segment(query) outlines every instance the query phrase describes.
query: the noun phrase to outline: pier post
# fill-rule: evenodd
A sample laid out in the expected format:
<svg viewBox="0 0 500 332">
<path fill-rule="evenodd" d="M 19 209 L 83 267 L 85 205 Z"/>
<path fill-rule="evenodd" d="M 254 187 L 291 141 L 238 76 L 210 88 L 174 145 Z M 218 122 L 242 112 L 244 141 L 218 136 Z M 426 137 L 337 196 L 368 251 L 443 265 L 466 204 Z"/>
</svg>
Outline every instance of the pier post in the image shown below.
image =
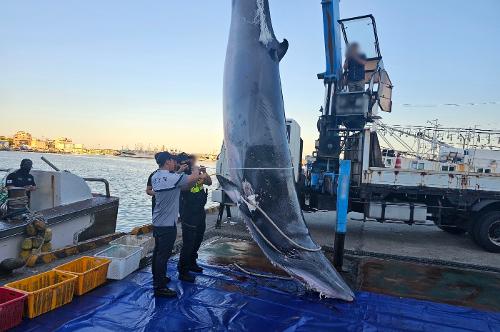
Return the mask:
<svg viewBox="0 0 500 332">
<path fill-rule="evenodd" d="M 334 266 L 338 271 L 342 271 L 344 251 L 344 244 L 346 231 L 349 195 L 351 164 L 351 160 L 341 160 L 340 163 L 337 185 L 337 197 L 336 220 L 336 225 L 334 247 L 334 258 L 333 262 Z"/>
</svg>

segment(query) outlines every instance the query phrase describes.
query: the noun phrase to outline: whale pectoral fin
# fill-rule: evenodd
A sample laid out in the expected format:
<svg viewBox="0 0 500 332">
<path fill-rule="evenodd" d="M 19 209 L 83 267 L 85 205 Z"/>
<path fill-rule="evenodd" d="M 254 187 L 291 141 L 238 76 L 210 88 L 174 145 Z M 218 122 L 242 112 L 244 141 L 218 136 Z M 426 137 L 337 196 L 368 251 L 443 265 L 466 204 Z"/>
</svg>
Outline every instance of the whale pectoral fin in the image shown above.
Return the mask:
<svg viewBox="0 0 500 332">
<path fill-rule="evenodd" d="M 241 195 L 239 187 L 233 182 L 229 179 L 221 175 L 217 174 L 216 176 L 220 185 L 229 198 L 236 204 L 239 204 Z"/>
<path fill-rule="evenodd" d="M 289 47 L 289 43 L 287 39 L 284 39 L 283 42 L 279 43 L 279 46 L 277 51 L 278 61 L 282 61 L 281 60 L 285 55 Z"/>
<path fill-rule="evenodd" d="M 269 54 L 273 61 L 279 62 L 283 58 L 286 53 L 288 49 L 289 45 L 288 41 L 284 38 L 283 42 L 279 43 L 276 40 L 277 47 L 275 46 L 269 49 Z"/>
</svg>

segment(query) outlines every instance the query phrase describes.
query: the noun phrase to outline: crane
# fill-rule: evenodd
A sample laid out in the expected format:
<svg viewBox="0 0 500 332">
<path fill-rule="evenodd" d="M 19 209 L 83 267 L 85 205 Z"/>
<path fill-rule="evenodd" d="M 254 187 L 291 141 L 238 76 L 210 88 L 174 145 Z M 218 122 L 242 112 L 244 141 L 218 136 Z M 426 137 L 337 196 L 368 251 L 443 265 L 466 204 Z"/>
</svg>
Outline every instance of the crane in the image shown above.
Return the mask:
<svg viewBox="0 0 500 332">
<path fill-rule="evenodd" d="M 362 156 L 359 151 L 362 147 L 362 136 L 367 126 L 372 126 L 372 144 L 378 145 L 375 120 L 381 119 L 377 111 L 391 112 L 392 106 L 392 83 L 384 66 L 377 33 L 375 18 L 371 15 L 366 15 L 348 18 L 340 19 L 339 0 L 322 0 L 326 71 L 317 75 L 318 79 L 324 80 L 325 95 L 318 123 L 319 138 L 315 142 L 314 160 L 311 164 L 306 189 L 306 198 L 315 208 L 331 210 L 335 208 L 335 201 L 328 197 L 336 194 L 325 188 L 323 184 L 335 183 L 335 174 L 339 174 L 339 161 L 342 156 L 346 159 L 350 159 L 352 164 L 352 178 L 354 184 L 359 183 L 360 171 Z M 360 45 L 367 58 L 367 63 L 365 67 L 365 91 L 357 92 L 347 92 L 343 83 L 344 79 L 342 71 L 342 40 L 345 45 L 355 42 Z M 377 157 L 381 159 L 381 152 Z"/>
</svg>

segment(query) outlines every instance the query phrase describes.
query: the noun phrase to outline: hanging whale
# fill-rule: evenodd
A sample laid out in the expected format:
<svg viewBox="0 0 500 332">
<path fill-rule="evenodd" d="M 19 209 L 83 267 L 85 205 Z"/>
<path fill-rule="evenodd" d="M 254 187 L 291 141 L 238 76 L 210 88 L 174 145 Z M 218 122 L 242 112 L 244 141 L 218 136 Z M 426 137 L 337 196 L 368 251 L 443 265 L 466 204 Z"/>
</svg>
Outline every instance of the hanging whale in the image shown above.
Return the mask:
<svg viewBox="0 0 500 332">
<path fill-rule="evenodd" d="M 302 214 L 296 192 L 291 158 L 287 138 L 284 109 L 279 70 L 279 62 L 286 53 L 288 46 L 286 39 L 280 43 L 276 40 L 271 23 L 268 0 L 233 0 L 230 32 L 225 63 L 223 96 L 224 120 L 224 135 L 230 179 L 218 174 L 218 179 L 227 195 L 238 205 L 244 216 L 245 222 L 253 238 L 271 262 L 280 267 L 310 288 L 327 297 L 353 301 L 354 294 L 324 255 L 319 246 L 312 240 Z"/>
</svg>

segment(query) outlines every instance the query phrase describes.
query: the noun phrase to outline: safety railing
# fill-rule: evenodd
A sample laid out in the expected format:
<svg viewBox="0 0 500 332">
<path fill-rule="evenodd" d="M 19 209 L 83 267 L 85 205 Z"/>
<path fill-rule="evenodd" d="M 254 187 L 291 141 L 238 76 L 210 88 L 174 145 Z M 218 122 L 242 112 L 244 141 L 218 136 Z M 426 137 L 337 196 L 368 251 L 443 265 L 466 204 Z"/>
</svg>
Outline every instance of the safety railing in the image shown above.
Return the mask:
<svg viewBox="0 0 500 332">
<path fill-rule="evenodd" d="M 83 178 L 85 181 L 90 182 L 100 182 L 104 183 L 106 192 L 106 197 L 110 197 L 110 192 L 109 183 L 106 179 L 102 178 Z"/>
</svg>

